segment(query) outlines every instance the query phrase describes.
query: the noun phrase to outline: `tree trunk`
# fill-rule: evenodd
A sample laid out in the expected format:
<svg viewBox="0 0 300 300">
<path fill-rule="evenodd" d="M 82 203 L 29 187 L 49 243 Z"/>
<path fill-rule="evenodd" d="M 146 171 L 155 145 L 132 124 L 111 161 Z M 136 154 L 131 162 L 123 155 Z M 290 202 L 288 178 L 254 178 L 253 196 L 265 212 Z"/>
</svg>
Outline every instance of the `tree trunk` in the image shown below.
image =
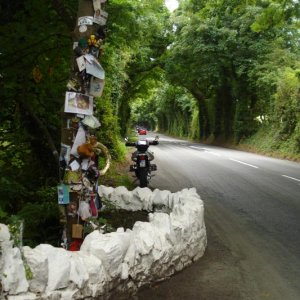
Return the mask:
<svg viewBox="0 0 300 300">
<path fill-rule="evenodd" d="M 79 0 L 78 3 L 78 9 L 77 20 L 78 20 L 79 17 L 88 16 L 94 16 L 93 1 Z M 83 37 L 88 38 L 91 34 L 95 34 L 96 29 L 96 25 L 90 26 L 92 25 L 88 25 L 87 27 L 87 31 L 86 31 L 82 33 L 79 30 L 79 26 L 77 26 L 77 21 L 76 22 L 75 27 L 73 33 L 73 38 L 74 42 L 78 42 L 81 37 Z"/>
<path fill-rule="evenodd" d="M 195 87 L 194 87 L 190 89 L 189 89 L 192 94 L 196 99 L 198 104 L 199 112 L 199 121 L 200 131 L 199 129 L 200 137 L 199 135 L 200 140 L 202 140 L 208 138 L 211 132 L 210 131 L 210 122 L 205 101 L 204 96 L 200 90 Z"/>
<path fill-rule="evenodd" d="M 72 213 L 68 212 L 65 204 L 65 221 L 65 233 L 68 242 L 74 241 L 72 233 L 72 223 L 85 223 L 85 217 L 79 213 L 78 207 L 82 204 L 81 200 L 84 199 L 91 205 L 91 201 L 94 201 L 94 193 L 97 193 L 97 185 L 99 172 L 103 176 L 110 166 L 111 157 L 108 150 L 103 144 L 99 142 L 90 134 L 86 126 L 83 131 L 84 137 L 81 142 L 82 143 L 77 149 L 82 146 L 82 149 L 92 149 L 93 154 L 89 157 L 78 150 L 74 156 L 77 156 L 77 163 L 81 166 L 79 169 L 81 173 L 80 180 L 82 186 L 80 190 L 71 190 L 70 194 L 73 198 L 72 205 L 77 204 L 77 208 Z M 79 46 L 73 51 L 72 60 L 72 69 L 70 77 L 75 84 L 70 89 L 75 92 L 91 96 L 89 87 L 92 76 L 88 74 L 86 65 L 81 66 L 84 68 L 79 69 L 76 58 L 80 57 L 87 60 L 88 56 L 82 56 L 88 52 L 94 56 L 93 60 L 98 58 L 97 52 L 91 52 L 95 44 L 91 44 L 91 35 L 95 36 L 100 25 L 95 24 L 82 26 L 78 26 L 78 18 L 87 16 L 94 17 L 94 10 L 93 1 L 79 0 L 78 5 L 78 12 L 75 27 L 72 33 L 73 42 L 79 42 Z M 68 146 L 73 143 L 72 136 L 74 129 L 76 138 L 80 128 L 82 129 L 80 122 L 75 123 L 74 127 L 69 124 L 73 122 L 74 117 L 78 117 L 77 113 L 63 113 L 63 123 L 66 127 L 62 129 L 62 138 L 68 142 Z M 103 169 L 99 171 L 98 176 L 94 168 L 99 169 L 97 156 L 99 149 L 106 159 L 106 163 Z M 94 167 L 90 171 L 90 167 L 86 169 L 83 168 L 83 160 L 88 157 L 88 166 Z M 61 166 L 62 169 L 71 167 L 66 163 Z M 82 120 L 81 121 L 85 120 L 86 116 L 79 116 Z M 87 183 L 90 189 L 84 188 Z M 54 3 L 61 2 L 58 0 L 53 0 Z M 70 139 L 67 133 L 72 133 Z"/>
</svg>

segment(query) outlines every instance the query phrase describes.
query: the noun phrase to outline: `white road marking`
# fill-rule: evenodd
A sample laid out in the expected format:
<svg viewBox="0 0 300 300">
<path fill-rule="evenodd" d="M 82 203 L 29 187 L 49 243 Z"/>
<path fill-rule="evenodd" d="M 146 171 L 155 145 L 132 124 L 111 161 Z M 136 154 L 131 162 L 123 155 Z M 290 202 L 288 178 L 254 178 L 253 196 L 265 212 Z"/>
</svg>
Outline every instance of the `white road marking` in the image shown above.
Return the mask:
<svg viewBox="0 0 300 300">
<path fill-rule="evenodd" d="M 216 156 L 221 157 L 221 155 L 217 153 L 211 151 L 205 150 L 206 153 L 209 153 Z"/>
<path fill-rule="evenodd" d="M 300 180 L 286 175 L 282 175 L 282 176 L 296 181 L 300 182 Z"/>
<path fill-rule="evenodd" d="M 202 148 L 195 146 L 190 146 L 188 147 L 193 148 L 199 150 L 205 150 L 206 153 L 209 153 L 219 157 L 221 157 L 221 155 L 215 152 L 211 151 L 210 150 L 206 148 Z"/>
<path fill-rule="evenodd" d="M 231 161 L 233 161 L 246 165 L 254 168 L 258 168 L 258 167 L 244 162 L 230 158 Z"/>
</svg>

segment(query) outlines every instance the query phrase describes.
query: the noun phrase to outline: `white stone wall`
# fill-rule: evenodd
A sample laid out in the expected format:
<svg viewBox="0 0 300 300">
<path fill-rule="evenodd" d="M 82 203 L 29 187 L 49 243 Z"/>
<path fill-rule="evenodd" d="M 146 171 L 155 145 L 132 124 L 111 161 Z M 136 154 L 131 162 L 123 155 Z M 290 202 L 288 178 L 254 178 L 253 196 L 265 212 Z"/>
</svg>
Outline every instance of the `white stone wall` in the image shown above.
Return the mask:
<svg viewBox="0 0 300 300">
<path fill-rule="evenodd" d="M 52 299 L 107 299 L 112 295 L 134 293 L 139 287 L 154 281 L 162 280 L 179 271 L 201 257 L 204 253 L 207 241 L 204 219 L 204 210 L 203 203 L 195 189 L 185 189 L 176 193 L 158 190 L 152 191 L 147 188 L 137 188 L 133 191 L 129 191 L 124 187 L 113 188 L 101 186 L 99 194 L 114 203 L 117 207 L 133 211 L 144 209 L 151 211 L 156 208 L 160 208 L 160 212 L 149 213 L 149 222 L 136 222 L 132 230 L 120 228 L 116 232 L 103 234 L 97 230 L 89 234 L 85 239 L 81 247 L 80 251 L 74 252 L 44 244 L 39 245 L 33 249 L 29 247 L 23 247 L 24 254 L 33 274 L 33 279 L 27 281 L 19 249 L 13 248 L 6 225 L 0 223 L 0 244 L 1 248 L 0 269 L 0 276 L 3 292 L 9 300 Z M 163 208 L 168 209 L 169 214 L 163 212 Z"/>
</svg>

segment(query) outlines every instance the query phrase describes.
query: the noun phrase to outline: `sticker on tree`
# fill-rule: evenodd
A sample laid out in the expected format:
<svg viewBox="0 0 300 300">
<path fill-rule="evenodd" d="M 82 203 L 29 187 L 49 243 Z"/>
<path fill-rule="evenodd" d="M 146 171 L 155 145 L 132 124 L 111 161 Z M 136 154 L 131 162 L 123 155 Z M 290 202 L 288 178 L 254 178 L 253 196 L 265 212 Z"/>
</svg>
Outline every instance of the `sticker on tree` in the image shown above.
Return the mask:
<svg viewBox="0 0 300 300">
<path fill-rule="evenodd" d="M 78 26 L 87 25 L 93 25 L 93 16 L 82 16 L 84 17 L 79 17 L 78 20 Z"/>
</svg>

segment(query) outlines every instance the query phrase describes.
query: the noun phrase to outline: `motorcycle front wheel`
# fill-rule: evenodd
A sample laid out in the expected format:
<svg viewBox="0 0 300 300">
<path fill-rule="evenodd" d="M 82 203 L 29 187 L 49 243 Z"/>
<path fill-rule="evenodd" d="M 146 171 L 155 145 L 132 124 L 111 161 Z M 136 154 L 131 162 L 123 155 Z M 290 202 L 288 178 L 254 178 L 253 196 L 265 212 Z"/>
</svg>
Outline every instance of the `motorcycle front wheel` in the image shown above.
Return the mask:
<svg viewBox="0 0 300 300">
<path fill-rule="evenodd" d="M 143 187 L 147 187 L 148 182 L 147 175 L 148 171 L 147 173 L 147 168 L 141 168 L 139 171 L 139 177 L 140 185 L 141 189 Z"/>
</svg>

